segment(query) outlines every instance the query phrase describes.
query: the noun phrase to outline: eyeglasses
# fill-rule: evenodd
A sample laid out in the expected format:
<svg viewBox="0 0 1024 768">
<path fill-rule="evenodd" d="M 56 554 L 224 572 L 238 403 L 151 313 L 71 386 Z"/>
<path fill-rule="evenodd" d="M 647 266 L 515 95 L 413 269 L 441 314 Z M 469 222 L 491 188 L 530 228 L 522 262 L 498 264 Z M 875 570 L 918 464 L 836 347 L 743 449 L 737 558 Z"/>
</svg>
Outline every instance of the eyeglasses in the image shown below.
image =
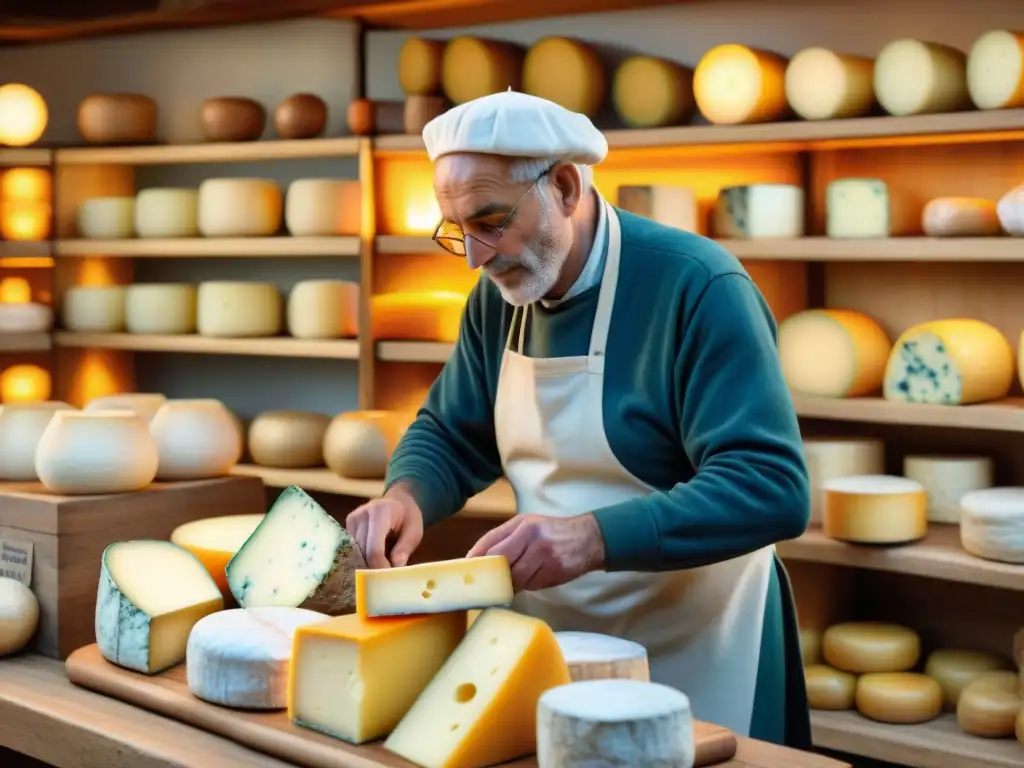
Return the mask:
<svg viewBox="0 0 1024 768">
<path fill-rule="evenodd" d="M 447 220 L 442 220 L 436 229 L 432 239 L 443 249 L 452 254 L 459 256 L 466 256 L 465 238 L 470 237 L 485 246 L 492 249 L 496 248 L 505 230 L 519 206 L 530 192 L 534 190 L 540 182 L 555 166 L 554 164 L 541 172 L 519 199 L 499 225 L 490 229 L 495 233 L 494 242 L 488 242 L 475 235 L 465 232 L 461 225 Z"/>
</svg>

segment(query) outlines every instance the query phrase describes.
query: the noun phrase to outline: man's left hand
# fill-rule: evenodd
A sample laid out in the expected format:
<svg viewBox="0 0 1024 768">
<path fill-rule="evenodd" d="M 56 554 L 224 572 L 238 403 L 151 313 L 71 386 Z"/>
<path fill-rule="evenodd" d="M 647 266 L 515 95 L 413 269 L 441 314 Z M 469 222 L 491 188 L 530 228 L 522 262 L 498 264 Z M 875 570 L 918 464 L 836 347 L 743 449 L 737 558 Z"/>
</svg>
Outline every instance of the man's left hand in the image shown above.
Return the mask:
<svg viewBox="0 0 1024 768">
<path fill-rule="evenodd" d="M 504 555 L 510 564 L 514 587 L 518 591 L 533 591 L 564 584 L 584 574 L 604 567 L 604 543 L 599 526 L 594 516 L 590 513 L 566 518 L 527 514 L 520 514 L 484 535 L 466 556 Z"/>
</svg>

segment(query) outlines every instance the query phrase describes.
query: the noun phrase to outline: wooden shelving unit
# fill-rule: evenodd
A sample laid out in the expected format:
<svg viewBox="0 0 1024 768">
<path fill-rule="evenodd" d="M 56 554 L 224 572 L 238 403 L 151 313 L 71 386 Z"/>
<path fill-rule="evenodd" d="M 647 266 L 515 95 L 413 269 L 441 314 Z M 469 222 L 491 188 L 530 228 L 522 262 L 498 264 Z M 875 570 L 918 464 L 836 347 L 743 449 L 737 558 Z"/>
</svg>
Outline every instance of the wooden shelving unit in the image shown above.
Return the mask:
<svg viewBox="0 0 1024 768">
<path fill-rule="evenodd" d="M 279 236 L 263 238 L 204 238 L 108 240 L 76 239 L 57 240 L 53 246 L 57 257 L 72 257 L 98 255 L 107 257 L 150 258 L 237 258 L 274 257 L 358 257 L 361 250 L 360 237 L 297 237 Z"/>
<path fill-rule="evenodd" d="M 358 341 L 353 339 L 321 340 L 310 340 L 287 337 L 257 338 L 213 338 L 194 335 L 171 336 L 119 333 L 82 333 L 59 331 L 54 334 L 54 342 L 57 347 L 74 348 L 89 348 L 138 352 L 168 352 L 194 354 L 208 354 L 358 360 Z"/>
<path fill-rule="evenodd" d="M 48 333 L 0 333 L 0 354 L 10 354 L 44 352 L 52 349 L 52 336 Z"/>
<path fill-rule="evenodd" d="M 377 360 L 389 362 L 430 363 L 439 364 L 446 363 L 454 349 L 454 344 L 439 342 L 405 341 L 378 341 L 376 347 Z"/>
<path fill-rule="evenodd" d="M 299 140 L 269 140 L 178 145 L 151 145 L 120 147 L 87 147 L 58 149 L 55 153 L 55 162 L 59 165 L 156 165 L 247 162 L 335 157 L 354 157 L 358 154 L 361 139 L 354 137 Z"/>
<path fill-rule="evenodd" d="M 20 148 L 0 147 L 0 168 L 7 167 L 37 167 L 50 165 L 53 158 L 52 150 L 41 148 Z"/>
<path fill-rule="evenodd" d="M 49 258 L 52 254 L 52 244 L 48 241 L 6 241 L 0 240 L 0 259 L 28 259 Z"/>
</svg>

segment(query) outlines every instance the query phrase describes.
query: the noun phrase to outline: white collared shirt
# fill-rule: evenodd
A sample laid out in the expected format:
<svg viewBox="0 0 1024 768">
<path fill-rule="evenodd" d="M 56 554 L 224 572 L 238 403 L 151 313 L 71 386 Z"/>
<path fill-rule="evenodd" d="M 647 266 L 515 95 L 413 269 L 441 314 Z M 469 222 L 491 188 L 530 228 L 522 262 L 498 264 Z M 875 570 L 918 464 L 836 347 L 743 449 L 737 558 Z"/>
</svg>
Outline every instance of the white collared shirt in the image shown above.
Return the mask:
<svg viewBox="0 0 1024 768">
<path fill-rule="evenodd" d="M 574 283 L 561 299 L 541 299 L 540 304 L 547 309 L 551 309 L 568 300 L 599 284 L 602 278 L 607 248 L 607 210 L 602 197 L 594 189 L 593 193 L 597 200 L 598 220 L 592 247 L 582 271 Z"/>
</svg>

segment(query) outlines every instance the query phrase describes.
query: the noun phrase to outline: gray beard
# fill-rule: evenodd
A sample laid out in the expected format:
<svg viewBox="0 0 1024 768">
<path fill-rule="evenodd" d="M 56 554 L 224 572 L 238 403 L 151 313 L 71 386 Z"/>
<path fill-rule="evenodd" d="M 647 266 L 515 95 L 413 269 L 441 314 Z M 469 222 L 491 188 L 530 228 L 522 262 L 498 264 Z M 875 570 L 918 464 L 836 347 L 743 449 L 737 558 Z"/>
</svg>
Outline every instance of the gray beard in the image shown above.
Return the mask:
<svg viewBox="0 0 1024 768">
<path fill-rule="evenodd" d="M 514 306 L 522 306 L 538 301 L 550 292 L 556 284 L 571 247 L 571 241 L 551 225 L 547 201 L 541 197 L 541 219 L 537 237 L 517 255 L 497 254 L 483 269 L 498 288 L 505 301 Z M 523 270 L 513 278 L 515 282 L 509 285 L 501 280 L 502 274 L 518 266 Z"/>
</svg>

